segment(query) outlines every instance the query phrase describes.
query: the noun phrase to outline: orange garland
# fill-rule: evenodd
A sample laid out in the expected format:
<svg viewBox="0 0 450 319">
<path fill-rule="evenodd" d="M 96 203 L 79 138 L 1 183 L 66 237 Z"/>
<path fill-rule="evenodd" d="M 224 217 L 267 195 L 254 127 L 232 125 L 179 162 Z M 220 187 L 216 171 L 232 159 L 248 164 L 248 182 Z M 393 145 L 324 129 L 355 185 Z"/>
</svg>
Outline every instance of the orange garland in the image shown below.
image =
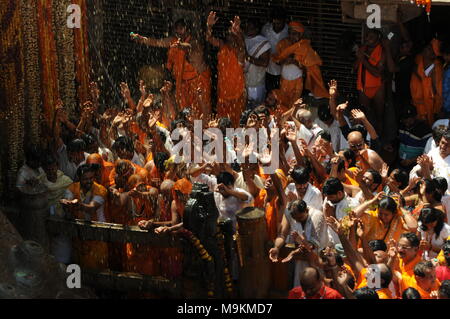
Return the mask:
<svg viewBox="0 0 450 319">
<path fill-rule="evenodd" d="M 430 15 L 431 9 L 431 4 L 432 0 L 411 0 L 411 3 L 414 4 L 414 2 L 417 6 L 421 6 L 426 8 L 427 15 Z"/>
<path fill-rule="evenodd" d="M 89 100 L 90 64 L 89 58 L 88 45 L 88 29 L 87 9 L 86 0 L 75 0 L 71 3 L 80 5 L 82 19 L 81 20 L 81 28 L 77 29 L 76 27 L 74 30 L 74 47 L 75 51 L 76 71 L 76 77 L 78 85 L 78 97 L 80 102 L 82 103 Z"/>
<path fill-rule="evenodd" d="M 52 13 L 52 4 L 53 0 L 38 0 L 37 3 L 38 21 L 40 54 L 41 59 L 42 81 L 42 86 L 43 112 L 49 125 L 51 124 L 56 103 L 59 98 L 58 80 L 57 71 L 57 61 L 55 37 L 52 27 L 53 16 Z"/>
</svg>

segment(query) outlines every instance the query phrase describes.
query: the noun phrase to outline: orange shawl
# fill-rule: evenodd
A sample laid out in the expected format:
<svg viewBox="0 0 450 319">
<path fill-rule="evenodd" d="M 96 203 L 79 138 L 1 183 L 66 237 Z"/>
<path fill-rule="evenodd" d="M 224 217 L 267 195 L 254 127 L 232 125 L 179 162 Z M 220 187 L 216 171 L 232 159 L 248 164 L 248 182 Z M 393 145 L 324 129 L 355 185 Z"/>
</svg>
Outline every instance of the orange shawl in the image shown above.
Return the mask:
<svg viewBox="0 0 450 319">
<path fill-rule="evenodd" d="M 421 54 L 416 56 L 417 72 L 413 72 L 411 78 L 410 86 L 413 105 L 416 107 L 418 115 L 423 119 L 426 119 L 430 125 L 434 122 L 434 114 L 440 112 L 443 102 L 442 93 L 443 71 L 443 65 L 437 58 L 434 62 L 435 66 L 429 78 L 425 74 L 424 60 Z"/>
<path fill-rule="evenodd" d="M 325 98 L 329 98 L 329 94 L 324 84 L 321 73 L 320 68 L 322 61 L 320 57 L 310 44 L 310 40 L 303 39 L 298 42 L 288 47 L 272 57 L 273 61 L 279 62 L 287 58 L 293 54 L 295 58 L 301 65 L 305 67 L 307 71 L 306 77 L 305 88 L 312 92 L 316 97 Z"/>
<path fill-rule="evenodd" d="M 245 81 L 243 67 L 239 62 L 235 49 L 227 45 L 223 45 L 219 51 L 217 56 L 218 62 L 218 98 L 225 100 L 233 100 L 237 99 L 242 96 L 245 88 Z"/>
<path fill-rule="evenodd" d="M 365 68 L 364 75 L 364 82 L 363 79 L 363 66 L 362 61 L 359 65 L 358 69 L 357 88 L 359 91 L 366 92 L 366 88 L 376 92 L 378 88 L 382 86 L 382 78 L 376 76 L 371 73 Z M 382 58 L 383 49 L 380 43 L 374 49 L 369 57 L 368 61 L 371 65 L 376 66 L 378 65 Z"/>
</svg>

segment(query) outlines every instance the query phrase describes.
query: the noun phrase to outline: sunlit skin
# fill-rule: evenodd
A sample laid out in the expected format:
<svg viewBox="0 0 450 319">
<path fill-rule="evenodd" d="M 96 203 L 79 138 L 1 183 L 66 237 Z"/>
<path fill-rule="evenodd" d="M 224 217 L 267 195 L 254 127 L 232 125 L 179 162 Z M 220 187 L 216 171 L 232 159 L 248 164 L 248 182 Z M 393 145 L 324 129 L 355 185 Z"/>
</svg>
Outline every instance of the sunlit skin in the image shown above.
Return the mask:
<svg viewBox="0 0 450 319">
<path fill-rule="evenodd" d="M 378 217 L 387 228 L 390 224 L 394 216 L 392 212 L 386 209 L 380 208 L 379 207 Z"/>
<path fill-rule="evenodd" d="M 331 195 L 327 195 L 327 198 L 331 203 L 336 204 L 343 200 L 345 196 L 345 193 L 343 191 L 339 191 L 335 194 Z"/>
<path fill-rule="evenodd" d="M 359 132 L 353 132 L 348 135 L 348 140 L 349 148 L 355 152 L 356 153 L 361 150 L 365 148 L 365 142 L 364 142 L 362 134 Z"/>
<path fill-rule="evenodd" d="M 441 157 L 445 159 L 446 157 L 450 155 L 450 141 L 448 140 L 444 137 L 442 137 L 439 143 L 439 152 L 441 156 Z"/>
<path fill-rule="evenodd" d="M 296 183 L 295 182 L 296 191 L 297 189 L 298 199 L 303 199 L 304 195 L 305 196 L 309 183 L 300 184 Z"/>
<path fill-rule="evenodd" d="M 309 267 L 304 270 L 304 271 L 301 277 L 301 286 L 304 293 L 306 297 L 312 297 L 316 295 L 320 290 L 322 288 L 323 284 L 322 280 L 321 280 L 317 278 L 318 276 L 317 271 L 313 268 L 309 268 Z"/>
<path fill-rule="evenodd" d="M 417 254 L 419 248 L 417 247 L 412 247 L 411 244 L 407 238 L 402 237 L 398 242 L 397 250 L 399 255 L 403 260 L 405 264 L 409 262 L 415 258 Z"/>
</svg>

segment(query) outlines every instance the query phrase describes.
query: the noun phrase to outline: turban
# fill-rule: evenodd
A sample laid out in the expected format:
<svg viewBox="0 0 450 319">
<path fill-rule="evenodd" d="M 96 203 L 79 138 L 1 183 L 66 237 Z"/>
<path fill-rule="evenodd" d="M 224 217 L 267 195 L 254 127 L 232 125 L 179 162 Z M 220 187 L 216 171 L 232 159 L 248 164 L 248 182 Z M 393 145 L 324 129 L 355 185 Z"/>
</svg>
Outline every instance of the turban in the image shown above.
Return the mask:
<svg viewBox="0 0 450 319">
<path fill-rule="evenodd" d="M 103 168 L 103 159 L 101 155 L 97 153 L 92 153 L 94 154 L 91 154 L 87 157 L 86 162 L 88 164 L 98 164 L 102 166 Z"/>
<path fill-rule="evenodd" d="M 293 21 L 294 22 L 290 22 L 288 25 L 291 29 L 295 31 L 300 33 L 304 33 L 305 30 L 303 24 L 301 22 Z"/>
<path fill-rule="evenodd" d="M 192 190 L 192 183 L 188 180 L 185 178 L 178 180 L 175 184 L 173 188 L 174 191 L 178 191 L 177 190 L 184 194 L 190 194 Z"/>
</svg>

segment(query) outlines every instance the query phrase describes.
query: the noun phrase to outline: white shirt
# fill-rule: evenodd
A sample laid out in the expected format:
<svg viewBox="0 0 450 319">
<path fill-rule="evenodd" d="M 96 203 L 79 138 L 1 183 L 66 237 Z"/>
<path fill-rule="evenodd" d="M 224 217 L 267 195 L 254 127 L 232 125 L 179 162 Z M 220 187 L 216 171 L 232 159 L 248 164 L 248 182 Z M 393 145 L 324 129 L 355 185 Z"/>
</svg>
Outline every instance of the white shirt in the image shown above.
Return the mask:
<svg viewBox="0 0 450 319">
<path fill-rule="evenodd" d="M 246 61 L 245 67 L 246 83 L 246 87 L 257 87 L 265 85 L 265 77 L 266 69 L 265 67 L 257 66 Z M 270 50 L 271 50 L 271 46 L 269 42 L 265 37 L 261 35 L 256 36 L 251 38 L 246 37 L 245 42 L 248 54 L 254 58 L 258 58 L 265 53 Z"/>
<path fill-rule="evenodd" d="M 433 137 L 430 137 L 428 140 L 424 150 L 424 153 L 427 154 L 432 150 L 438 147 L 435 142 Z"/>
<path fill-rule="evenodd" d="M 34 179 L 38 180 L 41 185 L 46 177 L 45 173 L 41 167 L 36 170 L 32 168 L 25 164 L 19 169 L 16 181 L 16 187 L 23 193 L 32 194 L 39 193 L 46 189 L 41 186 L 37 185 L 35 187 L 31 187 L 27 185 L 27 181 Z"/>
<path fill-rule="evenodd" d="M 86 160 L 89 155 L 88 153 L 84 153 L 85 160 L 81 162 L 81 163 L 77 165 L 69 160 L 67 152 L 67 148 L 65 144 L 63 144 L 59 150 L 57 152 L 58 161 L 59 165 L 59 169 L 67 176 L 71 178 L 73 180 L 75 180 L 78 167 L 84 164 Z"/>
<path fill-rule="evenodd" d="M 303 198 L 303 201 L 308 205 L 306 206 L 311 207 L 317 210 L 322 211 L 323 207 L 323 199 L 322 194 L 319 189 L 318 189 L 311 184 L 309 182 L 308 185 L 307 189 Z M 298 193 L 294 183 L 290 183 L 287 187 L 285 191 L 286 196 L 287 196 L 291 193 L 298 197 Z"/>
<path fill-rule="evenodd" d="M 276 47 L 279 41 L 283 39 L 288 37 L 288 26 L 286 25 L 280 33 L 276 33 L 273 29 L 272 23 L 268 22 L 263 27 L 261 33 L 263 36 L 267 38 L 271 46 L 271 52 L 272 54 L 276 53 Z M 271 60 L 270 60 L 269 64 L 267 68 L 267 73 L 271 74 L 276 76 L 281 74 L 281 67 L 277 64 Z"/>
<path fill-rule="evenodd" d="M 338 221 L 340 221 L 353 209 L 359 206 L 359 203 L 352 198 L 345 195 L 345 196 L 340 202 L 336 204 L 332 204 L 335 208 L 335 216 Z M 341 243 L 338 234 L 328 227 L 328 231 L 329 241 L 333 243 L 333 245 L 339 244 Z M 323 206 L 323 211 L 325 211 L 325 205 L 328 200 L 326 197 L 324 200 Z"/>
<path fill-rule="evenodd" d="M 251 194 L 244 190 L 240 188 L 234 188 L 234 190 L 243 193 L 247 194 L 247 200 L 245 201 L 233 196 L 230 196 L 226 198 L 218 192 L 214 192 L 214 196 L 216 205 L 218 210 L 221 217 L 231 219 L 233 223 L 233 230 L 236 231 L 236 213 L 240 210 L 248 206 L 253 202 L 253 198 Z"/>
<path fill-rule="evenodd" d="M 450 226 L 446 223 L 444 223 L 444 225 L 438 237 L 437 238 L 433 230 L 425 232 L 419 229 L 420 234 L 422 239 L 424 239 L 431 243 L 434 246 L 438 247 L 442 247 L 447 239 L 450 235 Z M 434 258 L 439 254 L 431 250 L 424 253 L 428 256 L 425 256 L 429 259 L 427 260 Z M 420 227 L 420 223 L 419 221 L 419 225 Z"/>
<path fill-rule="evenodd" d="M 317 118 L 315 122 L 318 126 L 324 130 L 329 132 L 331 136 L 331 141 L 335 152 L 339 152 L 340 151 L 349 148 L 348 143 L 346 139 L 343 135 L 338 122 L 335 120 L 333 120 L 332 124 L 329 126 Z"/>
<path fill-rule="evenodd" d="M 248 192 L 249 192 L 249 188 L 243 177 L 243 172 L 239 172 L 234 184 L 234 185 L 236 188 L 240 188 Z M 264 183 L 263 179 L 259 176 L 258 175 L 254 175 L 253 180 L 257 188 L 262 189 L 264 189 Z"/>
</svg>

